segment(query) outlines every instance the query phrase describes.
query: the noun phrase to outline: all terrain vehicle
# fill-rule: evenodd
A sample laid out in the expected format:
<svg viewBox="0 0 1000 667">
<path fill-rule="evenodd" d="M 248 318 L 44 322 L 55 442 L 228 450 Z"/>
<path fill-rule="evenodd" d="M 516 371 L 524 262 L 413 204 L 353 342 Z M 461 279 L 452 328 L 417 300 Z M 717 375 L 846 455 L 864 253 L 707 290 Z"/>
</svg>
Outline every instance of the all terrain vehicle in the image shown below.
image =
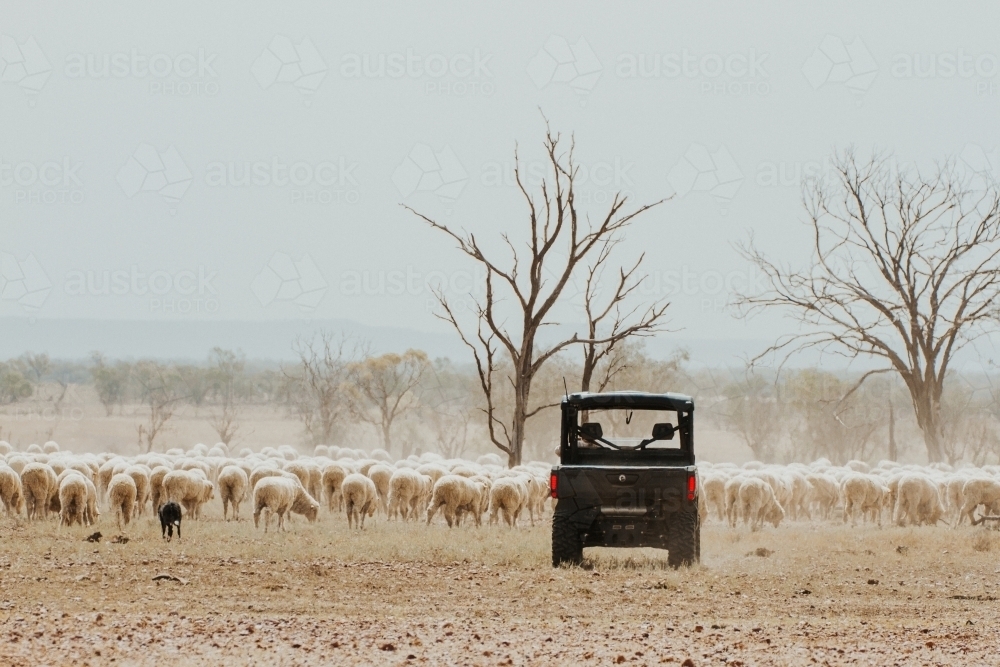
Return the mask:
<svg viewBox="0 0 1000 667">
<path fill-rule="evenodd" d="M 700 524 L 698 512 L 698 489 L 693 442 L 693 400 L 688 396 L 672 393 L 661 394 L 625 391 L 606 393 L 576 393 L 567 395 L 561 402 L 560 464 L 551 469 L 550 494 L 557 500 L 552 523 L 552 565 L 581 563 L 583 547 L 652 547 L 668 550 L 668 563 L 674 567 L 697 562 L 700 557 Z"/>
</svg>

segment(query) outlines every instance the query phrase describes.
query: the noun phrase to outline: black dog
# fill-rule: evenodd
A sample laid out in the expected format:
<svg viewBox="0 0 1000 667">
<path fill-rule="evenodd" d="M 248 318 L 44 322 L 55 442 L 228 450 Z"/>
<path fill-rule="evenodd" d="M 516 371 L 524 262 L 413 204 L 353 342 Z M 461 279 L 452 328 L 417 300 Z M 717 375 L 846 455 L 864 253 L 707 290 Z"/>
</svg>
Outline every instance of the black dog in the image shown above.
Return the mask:
<svg viewBox="0 0 1000 667">
<path fill-rule="evenodd" d="M 172 539 L 173 527 L 176 526 L 179 541 L 181 537 L 181 507 L 175 502 L 168 502 L 160 507 L 158 514 L 161 522 L 162 536 L 168 540 L 168 542 Z"/>
</svg>

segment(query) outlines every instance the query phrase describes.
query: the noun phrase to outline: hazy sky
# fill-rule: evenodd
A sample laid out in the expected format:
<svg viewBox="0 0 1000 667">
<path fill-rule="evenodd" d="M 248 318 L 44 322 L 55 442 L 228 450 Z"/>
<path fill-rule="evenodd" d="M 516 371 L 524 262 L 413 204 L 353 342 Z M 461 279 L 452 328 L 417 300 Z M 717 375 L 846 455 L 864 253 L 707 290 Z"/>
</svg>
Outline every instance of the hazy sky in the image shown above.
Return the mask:
<svg viewBox="0 0 1000 667">
<path fill-rule="evenodd" d="M 996 169 L 1000 110 L 1000 8 L 989 4 L 861 3 L 807 10 L 798 2 L 751 8 L 739 3 L 129 3 L 96 5 L 66 2 L 9 7 L 0 26 L 0 274 L 0 318 L 198 321 L 347 319 L 368 326 L 447 331 L 432 315 L 429 281 L 460 297 L 479 277 L 447 239 L 421 225 L 400 203 L 489 239 L 523 229 L 525 208 L 510 178 L 516 141 L 529 172 L 539 167 L 544 112 L 555 130 L 576 135 L 584 209 L 598 216 L 614 192 L 623 189 L 640 202 L 675 197 L 637 222 L 621 252 L 623 262 L 645 250 L 649 298 L 671 298 L 671 322 L 684 339 L 766 339 L 788 329 L 776 316 L 742 324 L 724 311 L 730 292 L 755 280 L 731 245 L 753 231 L 761 247 L 795 264 L 807 242 L 799 197 L 799 176 L 818 169 L 837 146 L 885 147 L 907 161 L 958 155 L 974 169 Z"/>
</svg>

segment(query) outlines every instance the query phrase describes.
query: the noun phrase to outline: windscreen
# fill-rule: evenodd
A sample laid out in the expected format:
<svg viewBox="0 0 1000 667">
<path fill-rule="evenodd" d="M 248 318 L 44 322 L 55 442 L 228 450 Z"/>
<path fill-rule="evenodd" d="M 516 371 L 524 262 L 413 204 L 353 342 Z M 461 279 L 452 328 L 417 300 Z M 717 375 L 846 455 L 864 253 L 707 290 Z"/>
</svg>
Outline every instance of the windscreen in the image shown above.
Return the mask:
<svg viewBox="0 0 1000 667">
<path fill-rule="evenodd" d="M 600 424 L 602 435 L 601 439 L 589 439 L 582 432 L 579 439 L 579 447 L 608 447 L 608 442 L 618 447 L 631 449 L 645 445 L 643 449 L 680 449 L 681 445 L 679 431 L 674 433 L 671 440 L 659 439 L 653 440 L 654 424 L 669 424 L 676 428 L 678 424 L 678 417 L 675 411 L 659 410 L 636 410 L 615 408 L 617 409 L 595 409 L 580 413 L 580 423 Z M 583 427 L 583 431 L 593 432 L 594 427 Z"/>
</svg>

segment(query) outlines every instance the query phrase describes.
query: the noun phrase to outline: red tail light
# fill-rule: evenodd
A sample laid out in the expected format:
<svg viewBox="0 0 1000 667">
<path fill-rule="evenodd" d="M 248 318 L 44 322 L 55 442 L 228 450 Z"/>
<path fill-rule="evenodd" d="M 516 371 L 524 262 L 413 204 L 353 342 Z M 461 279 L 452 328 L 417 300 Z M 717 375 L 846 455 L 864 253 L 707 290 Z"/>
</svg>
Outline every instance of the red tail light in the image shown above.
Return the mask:
<svg viewBox="0 0 1000 667">
<path fill-rule="evenodd" d="M 697 487 L 697 480 L 696 475 L 692 474 L 688 476 L 687 493 L 687 497 L 688 501 L 694 501 L 696 497 Z"/>
<path fill-rule="evenodd" d="M 552 472 L 550 476 L 550 490 L 552 498 L 558 498 L 558 476 L 556 472 Z"/>
</svg>

